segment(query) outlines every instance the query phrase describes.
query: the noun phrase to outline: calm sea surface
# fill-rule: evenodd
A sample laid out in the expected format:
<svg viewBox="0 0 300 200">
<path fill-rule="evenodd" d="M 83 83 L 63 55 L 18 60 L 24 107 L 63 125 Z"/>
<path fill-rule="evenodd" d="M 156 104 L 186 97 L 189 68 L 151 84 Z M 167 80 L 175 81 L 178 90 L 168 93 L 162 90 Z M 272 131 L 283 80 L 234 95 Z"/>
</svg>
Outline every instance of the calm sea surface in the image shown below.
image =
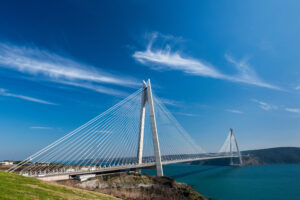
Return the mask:
<svg viewBox="0 0 300 200">
<path fill-rule="evenodd" d="M 259 166 L 237 167 L 203 166 L 180 164 L 170 165 L 164 166 L 164 174 L 173 178 L 180 182 L 184 182 L 190 185 L 200 193 L 205 196 L 210 197 L 216 200 L 273 200 L 277 199 L 288 200 L 300 200 L 300 165 L 273 165 Z M 144 170 L 143 173 L 154 174 L 155 170 Z"/>
</svg>

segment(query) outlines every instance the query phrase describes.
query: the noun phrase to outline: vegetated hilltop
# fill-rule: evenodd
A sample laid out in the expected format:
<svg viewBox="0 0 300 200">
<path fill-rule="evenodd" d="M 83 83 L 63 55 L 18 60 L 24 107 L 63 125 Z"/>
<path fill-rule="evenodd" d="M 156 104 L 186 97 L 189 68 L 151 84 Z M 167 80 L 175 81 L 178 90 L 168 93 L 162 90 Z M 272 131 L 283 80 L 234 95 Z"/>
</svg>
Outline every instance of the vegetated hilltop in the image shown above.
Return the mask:
<svg viewBox="0 0 300 200">
<path fill-rule="evenodd" d="M 162 177 L 150 176 L 133 172 L 125 172 L 123 173 L 116 173 L 103 175 L 92 178 L 82 182 L 75 180 L 58 181 L 58 183 L 79 188 L 86 189 L 99 192 L 109 194 L 118 197 L 126 199 L 143 200 L 182 200 L 208 200 L 193 189 L 186 184 L 176 182 L 175 180 L 168 177 Z"/>
<path fill-rule="evenodd" d="M 273 148 L 254 150 L 244 151 L 242 152 L 245 165 L 255 165 L 276 164 L 299 164 L 300 162 L 300 148 L 298 147 L 276 147 L 278 148 Z"/>
<path fill-rule="evenodd" d="M 275 147 L 277 148 L 273 148 L 254 150 L 250 150 L 241 152 L 242 154 L 244 165 L 256 165 L 277 164 L 300 164 L 300 148 L 298 147 Z M 198 161 L 192 162 L 192 164 L 211 165 L 229 165 L 229 163 L 230 159 L 226 158 L 227 159 L 218 159 L 202 161 Z M 234 163 L 238 163 L 237 157 L 236 159 L 235 157 L 234 162 Z"/>
<path fill-rule="evenodd" d="M 109 200 L 118 199 L 113 197 L 95 192 L 59 185 L 55 183 L 50 183 L 41 181 L 37 179 L 33 178 L 26 177 L 10 173 L 5 173 L 7 172 L 0 171 L 0 199 L 6 200 L 12 200 L 19 199 L 17 200 L 46 199 L 69 199 L 84 200 L 88 199 L 101 200 Z"/>
</svg>

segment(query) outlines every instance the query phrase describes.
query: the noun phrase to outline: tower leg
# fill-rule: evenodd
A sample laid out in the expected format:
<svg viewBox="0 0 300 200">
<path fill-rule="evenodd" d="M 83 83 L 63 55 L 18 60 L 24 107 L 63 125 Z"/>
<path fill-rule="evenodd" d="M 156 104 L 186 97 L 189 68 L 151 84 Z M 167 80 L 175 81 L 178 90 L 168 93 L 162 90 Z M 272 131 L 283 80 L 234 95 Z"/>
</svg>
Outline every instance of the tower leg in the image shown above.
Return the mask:
<svg viewBox="0 0 300 200">
<path fill-rule="evenodd" d="M 230 165 L 233 165 L 233 158 L 232 147 L 232 143 L 233 129 L 230 129 L 230 157 L 231 155 L 230 160 Z"/>
<path fill-rule="evenodd" d="M 137 161 L 139 165 L 142 164 L 143 146 L 144 133 L 145 119 L 145 109 L 147 93 L 146 94 L 147 90 L 146 84 L 144 81 L 144 85 L 141 100 L 141 107 L 140 118 L 139 135 L 138 151 L 137 154 Z"/>
<path fill-rule="evenodd" d="M 157 176 L 163 176 L 163 172 L 161 160 L 160 148 L 159 143 L 157 129 L 155 114 L 154 105 L 152 95 L 152 91 L 151 86 L 150 79 L 148 79 L 147 86 L 147 97 L 149 108 L 151 124 L 153 141 L 155 157 L 157 173 Z"/>
<path fill-rule="evenodd" d="M 234 131 L 233 133 L 234 137 L 235 143 L 236 146 L 239 159 L 239 164 L 242 165 L 243 165 L 243 163 L 240 151 L 238 145 L 235 134 L 234 135 Z"/>
</svg>

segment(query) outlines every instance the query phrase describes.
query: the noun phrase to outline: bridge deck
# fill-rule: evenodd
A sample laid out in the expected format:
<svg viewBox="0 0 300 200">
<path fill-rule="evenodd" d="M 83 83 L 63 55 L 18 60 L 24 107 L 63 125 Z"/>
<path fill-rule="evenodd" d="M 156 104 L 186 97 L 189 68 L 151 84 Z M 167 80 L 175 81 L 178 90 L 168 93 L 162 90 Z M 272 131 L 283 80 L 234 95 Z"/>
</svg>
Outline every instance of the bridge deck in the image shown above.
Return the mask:
<svg viewBox="0 0 300 200">
<path fill-rule="evenodd" d="M 154 162 L 152 163 L 148 163 L 136 165 L 127 165 L 117 166 L 105 168 L 101 168 L 94 170 L 79 171 L 64 173 L 59 173 L 49 174 L 42 176 L 32 176 L 40 179 L 50 181 L 60 180 L 64 180 L 68 179 L 72 176 L 80 175 L 93 174 L 97 174 L 111 172 L 124 170 L 129 169 L 140 169 L 151 168 L 156 166 Z M 210 157 L 205 157 L 190 159 L 173 160 L 169 161 L 163 161 L 162 164 L 164 165 L 180 163 L 196 161 L 207 160 L 224 158 L 237 157 L 239 156 L 212 156 Z"/>
</svg>

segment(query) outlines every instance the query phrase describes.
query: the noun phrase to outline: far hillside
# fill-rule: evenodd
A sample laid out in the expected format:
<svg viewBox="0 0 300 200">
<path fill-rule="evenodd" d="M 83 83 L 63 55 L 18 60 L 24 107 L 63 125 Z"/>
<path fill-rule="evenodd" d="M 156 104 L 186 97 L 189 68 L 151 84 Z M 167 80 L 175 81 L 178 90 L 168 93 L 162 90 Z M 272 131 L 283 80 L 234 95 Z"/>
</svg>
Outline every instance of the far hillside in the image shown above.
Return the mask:
<svg viewBox="0 0 300 200">
<path fill-rule="evenodd" d="M 275 148 L 272 148 L 255 150 L 251 150 L 242 152 L 243 158 L 245 162 L 246 165 L 255 165 L 276 164 L 299 164 L 300 162 L 300 148 L 298 147 L 279 147 Z"/>
<path fill-rule="evenodd" d="M 243 151 L 242 153 L 243 157 L 244 165 L 256 165 L 277 164 L 300 164 L 300 147 L 278 147 L 274 148 L 262 149 L 257 150 L 253 150 Z M 191 164 L 208 165 L 229 165 L 230 160 L 228 159 L 214 159 L 216 160 L 196 161 Z M 238 162 L 235 158 L 234 162 L 238 164 Z"/>
</svg>

